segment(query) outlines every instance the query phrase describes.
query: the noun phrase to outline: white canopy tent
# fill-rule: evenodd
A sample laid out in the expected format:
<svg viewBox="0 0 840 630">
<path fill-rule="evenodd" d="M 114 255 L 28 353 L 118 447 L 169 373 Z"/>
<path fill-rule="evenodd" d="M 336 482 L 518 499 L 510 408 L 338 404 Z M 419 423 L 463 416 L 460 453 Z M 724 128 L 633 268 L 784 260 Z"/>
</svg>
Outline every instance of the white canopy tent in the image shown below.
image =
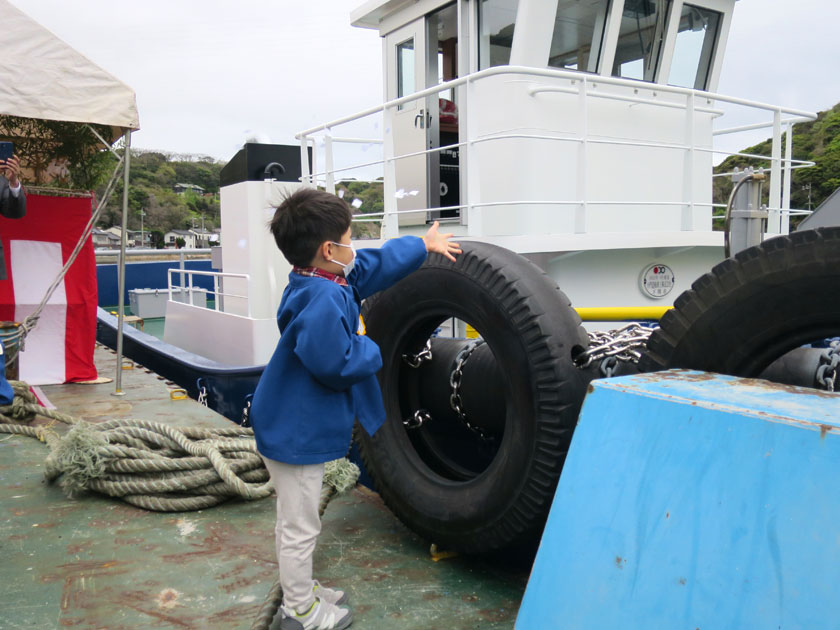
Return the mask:
<svg viewBox="0 0 840 630">
<path fill-rule="evenodd" d="M 114 129 L 114 135 L 109 140 L 114 141 L 126 131 L 140 129 L 134 91 L 81 54 L 6 0 L 0 0 L 3 27 L 0 31 L 0 48 L 3 52 L 3 62 L 0 66 L 0 114 L 39 119 L 108 125 Z"/>
<path fill-rule="evenodd" d="M 119 307 L 117 345 L 116 393 L 121 394 L 122 332 L 124 309 L 124 278 L 131 132 L 140 128 L 135 95 L 132 89 L 98 66 L 6 0 L 0 0 L 0 14 L 3 24 L 0 34 L 0 48 L 3 52 L 3 62 L 0 66 L 0 115 L 55 121 L 74 122 L 83 125 L 104 125 L 111 128 L 110 138 L 100 138 L 108 147 L 120 137 L 124 137 L 122 231 L 119 282 Z"/>
</svg>

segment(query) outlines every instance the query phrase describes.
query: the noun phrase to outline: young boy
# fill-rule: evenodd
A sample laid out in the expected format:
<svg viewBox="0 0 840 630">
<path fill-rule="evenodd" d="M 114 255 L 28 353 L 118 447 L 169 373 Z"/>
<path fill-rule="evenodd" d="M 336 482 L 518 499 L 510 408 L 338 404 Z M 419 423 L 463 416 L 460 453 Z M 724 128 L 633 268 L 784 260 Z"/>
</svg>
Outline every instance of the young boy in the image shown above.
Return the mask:
<svg viewBox="0 0 840 630">
<path fill-rule="evenodd" d="M 437 252 L 454 261 L 454 255 L 461 252 L 458 245 L 449 241 L 451 234 L 439 234 L 436 221 L 424 238 L 405 237 L 387 242 L 381 249 L 365 249 L 356 253 L 351 243 L 351 211 L 345 202 L 332 194 L 303 188 L 281 202 L 269 226 L 282 255 L 294 266 L 276 316 L 282 337 L 257 386 L 250 414 L 258 449 L 268 467 L 277 495 L 276 551 L 284 596 L 282 630 L 341 630 L 352 624 L 351 610 L 338 606 L 348 599 L 343 591 L 326 588 L 312 579 L 312 556 L 321 526 L 318 511 L 324 463 L 345 456 L 351 440 L 355 417 L 371 435 L 384 423 L 385 413 L 375 373 L 383 366 L 378 346 L 365 336 L 359 317 L 361 300 L 388 287 L 420 267 L 429 252 Z"/>
</svg>

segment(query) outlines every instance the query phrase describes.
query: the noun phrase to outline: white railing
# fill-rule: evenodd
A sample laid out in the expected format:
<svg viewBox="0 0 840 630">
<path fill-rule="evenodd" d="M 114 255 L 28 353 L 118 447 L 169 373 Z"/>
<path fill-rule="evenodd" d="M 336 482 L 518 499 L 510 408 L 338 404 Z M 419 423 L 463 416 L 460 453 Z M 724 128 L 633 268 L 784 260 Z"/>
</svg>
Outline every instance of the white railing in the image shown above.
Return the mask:
<svg viewBox="0 0 840 630">
<path fill-rule="evenodd" d="M 211 255 L 211 248 L 192 248 L 170 249 L 136 249 L 128 248 L 126 251 L 126 259 L 133 258 L 156 257 L 172 257 L 179 256 L 182 258 L 187 255 Z M 121 251 L 117 250 L 99 248 L 94 250 L 95 257 L 113 257 L 118 259 Z"/>
<path fill-rule="evenodd" d="M 770 163 L 769 211 L 779 217 L 809 212 L 790 209 L 790 191 L 793 169 L 813 166 L 813 162 L 791 159 L 792 124 L 815 119 L 814 113 L 713 93 L 690 89 L 587 74 L 572 71 L 512 66 L 498 66 L 467 75 L 305 130 L 295 136 L 301 141 L 302 182 L 322 186 L 329 192 L 335 193 L 335 174 L 379 166 L 384 169 L 384 211 L 356 214 L 353 220 L 374 221 L 400 214 L 417 213 L 417 209 L 397 210 L 393 164 L 398 160 L 457 148 L 462 150 L 461 164 L 470 164 L 470 154 L 476 144 L 515 138 L 529 138 L 542 141 L 576 143 L 579 147 L 578 199 L 503 201 L 475 201 L 472 195 L 470 178 L 463 170 L 460 205 L 428 208 L 433 211 L 448 210 L 465 210 L 465 222 L 474 236 L 480 228 L 480 221 L 471 221 L 472 210 L 485 207 L 551 204 L 580 207 L 585 218 L 587 205 L 663 205 L 687 208 L 701 207 L 724 208 L 726 204 L 695 202 L 690 193 L 687 200 L 644 202 L 625 200 L 595 201 L 587 199 L 585 187 L 588 145 L 605 144 L 660 148 L 683 152 L 687 160 L 686 172 L 691 173 L 696 153 L 759 158 Z M 569 86 L 533 86 L 528 90 L 531 97 L 546 92 L 560 92 L 578 96 L 581 129 L 576 136 L 566 137 L 536 134 L 497 134 L 476 138 L 471 128 L 469 102 L 476 83 L 490 76 L 511 74 L 569 80 Z M 334 144 L 341 142 L 383 144 L 382 138 L 345 138 L 332 134 L 337 127 L 394 110 L 403 105 L 458 87 L 463 89 L 462 110 L 467 115 L 460 128 L 461 142 L 395 156 L 386 142 L 383 158 L 335 168 Z M 625 101 L 641 105 L 685 110 L 688 115 L 685 141 L 681 143 L 647 142 L 589 137 L 587 133 L 587 101 L 594 98 Z M 772 115 L 773 120 L 712 131 L 714 137 L 768 128 L 772 129 L 771 155 L 766 156 L 699 146 L 694 140 L 695 118 L 697 113 L 719 117 L 724 113 L 715 107 L 721 103 L 748 108 L 753 111 Z M 316 172 L 310 172 L 306 147 L 317 147 L 317 137 L 322 137 L 324 145 L 324 170 L 318 171 L 317 154 L 313 158 Z M 612 93 L 598 90 L 598 86 L 621 86 L 633 89 L 634 95 Z M 387 221 L 392 232 L 383 236 L 396 236 L 397 221 Z M 784 157 L 782 157 L 782 133 L 787 137 Z M 684 97 L 682 102 L 673 100 L 673 96 Z M 691 183 L 687 180 L 686 185 L 691 193 Z"/>
<path fill-rule="evenodd" d="M 173 301 L 173 289 L 182 293 L 187 292 L 190 306 L 194 306 L 194 293 L 198 288 L 193 286 L 193 275 L 213 277 L 214 311 L 225 312 L 222 298 L 244 299 L 247 309 L 247 316 L 251 318 L 251 305 L 247 295 L 225 292 L 219 287 L 223 287 L 225 278 L 234 278 L 244 280 L 246 287 L 250 287 L 250 276 L 246 274 L 215 272 L 170 268 L 168 272 L 168 287 L 169 301 Z M 173 283 L 173 274 L 181 275 L 180 284 Z M 188 278 L 185 286 L 184 275 Z"/>
</svg>

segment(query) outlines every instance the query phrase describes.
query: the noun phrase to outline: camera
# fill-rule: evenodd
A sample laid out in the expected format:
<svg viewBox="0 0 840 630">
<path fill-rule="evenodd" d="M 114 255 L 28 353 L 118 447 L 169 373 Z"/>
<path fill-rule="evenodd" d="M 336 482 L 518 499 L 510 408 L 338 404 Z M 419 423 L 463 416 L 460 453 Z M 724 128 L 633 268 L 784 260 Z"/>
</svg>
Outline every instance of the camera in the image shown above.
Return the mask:
<svg viewBox="0 0 840 630">
<path fill-rule="evenodd" d="M 11 158 L 14 154 L 14 145 L 12 142 L 4 141 L 0 141 L 0 160 L 7 160 Z"/>
</svg>

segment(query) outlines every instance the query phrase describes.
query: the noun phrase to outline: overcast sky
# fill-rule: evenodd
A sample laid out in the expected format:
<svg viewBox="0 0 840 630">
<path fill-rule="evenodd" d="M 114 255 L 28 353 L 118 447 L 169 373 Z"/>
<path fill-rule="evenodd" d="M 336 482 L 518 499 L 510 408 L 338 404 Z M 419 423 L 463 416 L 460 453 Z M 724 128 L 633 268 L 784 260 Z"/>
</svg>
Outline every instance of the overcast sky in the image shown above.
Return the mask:
<svg viewBox="0 0 840 630">
<path fill-rule="evenodd" d="M 362 0 L 240 0 L 234 3 L 211 0 L 11 0 L 18 7 L 136 91 L 142 130 L 133 135 L 133 146 L 230 158 L 249 135 L 263 134 L 275 142 L 291 143 L 297 131 L 380 103 L 382 94 L 381 41 L 376 32 L 349 26 L 349 14 Z M 840 101 L 840 45 L 837 30 L 840 20 L 840 2 L 833 0 L 739 0 L 736 8 L 719 89 L 721 93 L 813 111 L 826 109 Z"/>
</svg>

